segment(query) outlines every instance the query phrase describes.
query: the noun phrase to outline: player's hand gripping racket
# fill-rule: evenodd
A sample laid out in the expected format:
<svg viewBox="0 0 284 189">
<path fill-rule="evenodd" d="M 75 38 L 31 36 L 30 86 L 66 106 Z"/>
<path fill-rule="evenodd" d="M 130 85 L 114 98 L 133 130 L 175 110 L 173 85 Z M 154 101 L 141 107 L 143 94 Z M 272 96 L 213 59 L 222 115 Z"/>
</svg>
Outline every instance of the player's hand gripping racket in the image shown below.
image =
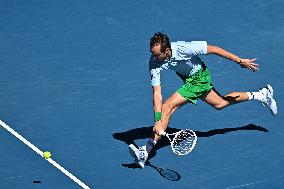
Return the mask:
<svg viewBox="0 0 284 189">
<path fill-rule="evenodd" d="M 195 146 L 197 141 L 197 137 L 194 131 L 187 129 L 186 130 L 182 130 L 175 133 L 169 134 L 163 131 L 159 133 L 161 134 L 159 135 L 165 136 L 169 139 L 171 146 L 173 152 L 178 155 L 185 155 L 189 153 L 193 150 Z"/>
</svg>

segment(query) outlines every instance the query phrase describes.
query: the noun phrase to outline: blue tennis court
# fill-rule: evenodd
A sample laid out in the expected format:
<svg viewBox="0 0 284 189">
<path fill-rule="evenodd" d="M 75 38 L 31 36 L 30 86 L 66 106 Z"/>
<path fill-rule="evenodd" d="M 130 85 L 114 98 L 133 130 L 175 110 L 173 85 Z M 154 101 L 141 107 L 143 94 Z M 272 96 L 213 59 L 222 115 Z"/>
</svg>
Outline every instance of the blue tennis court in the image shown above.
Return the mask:
<svg viewBox="0 0 284 189">
<path fill-rule="evenodd" d="M 0 119 L 37 147 L 43 151 L 50 151 L 54 160 L 91 188 L 106 189 L 110 188 L 127 189 L 163 188 L 222 189 L 264 189 L 271 188 L 279 189 L 284 187 L 284 119 L 282 112 L 284 93 L 284 53 L 284 15 L 283 10 L 284 2 L 280 0 L 266 1 L 195 1 L 109 1 L 36 1 L 2 0 L 0 8 L 1 27 L 0 34 Z M 169 35 L 171 41 L 188 40 L 207 40 L 208 44 L 217 45 L 244 58 L 257 58 L 257 62 L 260 66 L 260 71 L 254 73 L 240 67 L 232 62 L 214 55 L 201 57 L 211 72 L 214 86 L 222 95 L 234 91 L 256 91 L 267 84 L 272 84 L 278 105 L 278 116 L 272 116 L 268 109 L 253 101 L 232 106 L 220 111 L 214 109 L 201 101 L 195 105 L 187 105 L 176 111 L 172 117 L 169 128 L 173 131 L 190 128 L 195 131 L 198 137 L 196 147 L 190 155 L 179 157 L 172 153 L 169 143 L 163 139 L 157 146 L 157 150 L 152 154 L 148 164 L 144 169 L 134 168 L 133 161 L 128 152 L 127 144 L 134 143 L 140 146 L 144 144 L 152 130 L 153 118 L 152 91 L 148 69 L 149 51 L 149 39 L 156 31 L 163 31 Z M 43 189 L 64 188 L 82 188 L 11 134 L 1 127 L 0 132 L 0 188 L 19 189 L 39 188 Z M 169 97 L 183 83 L 173 71 L 163 75 L 163 98 Z M 174 180 L 169 180 L 158 173 L 159 168 L 172 170 Z"/>
</svg>

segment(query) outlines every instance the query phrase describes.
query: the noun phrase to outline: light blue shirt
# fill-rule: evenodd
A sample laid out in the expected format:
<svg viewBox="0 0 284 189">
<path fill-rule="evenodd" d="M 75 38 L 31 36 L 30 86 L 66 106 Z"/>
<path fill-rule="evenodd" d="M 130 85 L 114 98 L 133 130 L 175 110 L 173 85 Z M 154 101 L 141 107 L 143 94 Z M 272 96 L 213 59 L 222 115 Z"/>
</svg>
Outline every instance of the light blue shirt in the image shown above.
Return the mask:
<svg viewBox="0 0 284 189">
<path fill-rule="evenodd" d="M 192 75 L 202 69 L 204 65 L 200 58 L 197 56 L 207 54 L 207 42 L 205 41 L 194 41 L 188 42 L 182 41 L 178 41 L 176 42 L 171 42 L 172 55 L 170 59 L 171 60 L 166 60 L 160 63 L 159 62 L 155 60 L 154 56 L 151 56 L 149 62 L 149 69 L 151 77 L 151 85 L 153 86 L 157 86 L 161 84 L 160 76 L 161 72 L 161 71 L 168 70 L 173 70 L 179 74 L 183 76 L 188 76 Z"/>
</svg>

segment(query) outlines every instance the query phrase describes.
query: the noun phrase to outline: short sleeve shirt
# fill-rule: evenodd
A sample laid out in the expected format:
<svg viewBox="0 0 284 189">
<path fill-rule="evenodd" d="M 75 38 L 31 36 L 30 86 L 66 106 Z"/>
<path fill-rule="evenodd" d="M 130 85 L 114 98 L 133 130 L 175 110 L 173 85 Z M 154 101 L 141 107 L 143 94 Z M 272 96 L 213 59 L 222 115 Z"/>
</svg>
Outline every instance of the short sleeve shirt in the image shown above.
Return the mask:
<svg viewBox="0 0 284 189">
<path fill-rule="evenodd" d="M 161 72 L 165 70 L 173 70 L 179 74 L 183 76 L 190 76 L 202 69 L 203 65 L 204 66 L 202 61 L 201 60 L 198 55 L 202 55 L 207 54 L 207 42 L 205 41 L 194 41 L 188 42 L 182 41 L 178 41 L 176 42 L 171 42 L 172 56 L 170 59 L 159 63 L 153 56 L 150 57 L 149 64 L 149 69 L 151 77 L 151 84 L 152 86 L 156 86 L 161 84 Z"/>
</svg>

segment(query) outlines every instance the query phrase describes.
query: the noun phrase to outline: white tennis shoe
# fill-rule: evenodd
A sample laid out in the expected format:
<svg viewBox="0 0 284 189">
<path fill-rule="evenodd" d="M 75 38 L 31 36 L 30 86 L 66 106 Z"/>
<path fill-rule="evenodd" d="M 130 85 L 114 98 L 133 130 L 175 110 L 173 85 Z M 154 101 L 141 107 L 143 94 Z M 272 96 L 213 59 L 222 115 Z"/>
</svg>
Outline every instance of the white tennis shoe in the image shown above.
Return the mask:
<svg viewBox="0 0 284 189">
<path fill-rule="evenodd" d="M 269 85 L 267 85 L 267 86 L 259 90 L 259 92 L 261 92 L 264 96 L 263 100 L 261 100 L 262 105 L 267 106 L 270 110 L 273 115 L 276 115 L 277 113 L 277 104 L 274 98 L 273 97 L 273 88 Z"/>
<path fill-rule="evenodd" d="M 132 144 L 131 144 L 128 146 L 130 155 L 134 158 L 134 162 L 142 168 L 144 168 L 146 162 L 148 157 L 148 154 L 146 150 L 146 146 L 143 146 L 139 148 L 137 148 Z"/>
</svg>

